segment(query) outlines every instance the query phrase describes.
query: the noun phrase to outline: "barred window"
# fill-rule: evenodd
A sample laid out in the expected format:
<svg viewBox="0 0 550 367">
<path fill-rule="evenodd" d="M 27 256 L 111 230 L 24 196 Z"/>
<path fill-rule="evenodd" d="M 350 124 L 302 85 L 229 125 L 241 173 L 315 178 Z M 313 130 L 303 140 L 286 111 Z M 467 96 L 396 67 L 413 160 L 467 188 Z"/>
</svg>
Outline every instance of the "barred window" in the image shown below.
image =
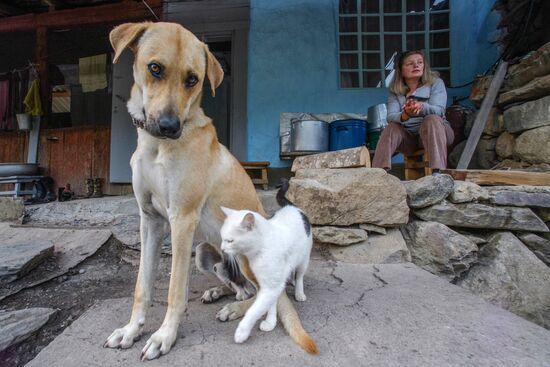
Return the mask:
<svg viewBox="0 0 550 367">
<path fill-rule="evenodd" d="M 403 50 L 422 50 L 427 57 L 433 70 L 437 70 L 448 86 L 450 79 L 449 20 L 450 13 L 449 0 L 339 0 L 339 72 L 341 88 L 362 88 L 382 86 L 393 68 L 393 62 Z"/>
</svg>

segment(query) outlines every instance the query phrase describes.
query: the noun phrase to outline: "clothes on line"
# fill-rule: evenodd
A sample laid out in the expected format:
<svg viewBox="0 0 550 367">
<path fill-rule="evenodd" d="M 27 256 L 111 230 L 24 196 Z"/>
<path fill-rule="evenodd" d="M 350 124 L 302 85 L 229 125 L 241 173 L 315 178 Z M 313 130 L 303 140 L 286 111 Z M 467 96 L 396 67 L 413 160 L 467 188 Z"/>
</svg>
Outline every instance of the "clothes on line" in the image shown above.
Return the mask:
<svg viewBox="0 0 550 367">
<path fill-rule="evenodd" d="M 40 96 L 40 85 L 38 80 L 34 80 L 32 83 L 30 88 L 23 102 L 25 106 L 25 112 L 30 114 L 33 116 L 38 116 L 42 115 L 42 108 Z"/>
<path fill-rule="evenodd" d="M 106 66 L 107 55 L 105 54 L 98 55 L 82 58 L 79 59 L 79 79 L 83 92 L 92 92 L 99 89 L 103 89 L 107 87 Z"/>
<path fill-rule="evenodd" d="M 15 114 L 24 112 L 23 98 L 27 95 L 29 88 L 29 81 L 35 79 L 37 74 L 33 65 L 19 69 L 15 69 L 9 72 L 0 74 L 0 130 L 16 130 L 16 123 Z"/>
</svg>

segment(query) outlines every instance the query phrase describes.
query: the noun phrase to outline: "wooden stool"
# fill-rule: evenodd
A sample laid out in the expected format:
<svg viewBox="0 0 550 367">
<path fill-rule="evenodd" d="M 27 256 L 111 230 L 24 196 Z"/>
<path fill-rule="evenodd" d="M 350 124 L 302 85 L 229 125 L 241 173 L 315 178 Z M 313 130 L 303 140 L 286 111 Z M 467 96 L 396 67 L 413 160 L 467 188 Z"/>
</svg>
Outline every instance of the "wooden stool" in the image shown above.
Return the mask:
<svg viewBox="0 0 550 367">
<path fill-rule="evenodd" d="M 268 189 L 268 183 L 267 168 L 270 164 L 270 162 L 266 161 L 248 162 L 240 162 L 251 178 L 253 183 L 256 184 L 262 185 L 263 189 L 266 190 Z M 251 175 L 251 171 L 254 172 L 259 171 L 261 177 L 254 177 Z"/>
<path fill-rule="evenodd" d="M 429 165 L 424 149 L 420 149 L 409 155 L 405 155 L 404 159 L 405 169 L 405 180 L 415 180 L 422 177 L 427 176 L 432 174 L 432 170 Z"/>
</svg>

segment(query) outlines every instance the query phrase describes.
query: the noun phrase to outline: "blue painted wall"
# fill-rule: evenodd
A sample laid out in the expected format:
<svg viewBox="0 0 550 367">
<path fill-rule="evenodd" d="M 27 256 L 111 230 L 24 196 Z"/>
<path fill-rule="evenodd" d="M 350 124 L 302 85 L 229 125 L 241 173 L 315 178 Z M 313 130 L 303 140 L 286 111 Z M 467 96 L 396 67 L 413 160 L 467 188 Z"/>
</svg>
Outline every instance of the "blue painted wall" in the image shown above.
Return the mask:
<svg viewBox="0 0 550 367">
<path fill-rule="evenodd" d="M 273 167 L 287 166 L 290 162 L 279 160 L 279 116 L 281 112 L 343 112 L 366 113 L 369 106 L 386 102 L 387 92 L 385 88 L 351 89 L 339 89 L 338 84 L 338 54 L 337 43 L 338 21 L 338 0 L 251 0 L 251 14 L 249 38 L 248 75 L 248 161 L 270 161 Z M 470 1 L 451 0 L 451 32 L 452 84 L 457 85 L 469 82 L 478 73 L 484 72 L 497 58 L 497 49 L 487 41 L 496 26 L 496 17 L 489 15 L 493 1 L 474 0 Z M 469 87 L 449 90 L 449 97 L 469 95 Z"/>
</svg>

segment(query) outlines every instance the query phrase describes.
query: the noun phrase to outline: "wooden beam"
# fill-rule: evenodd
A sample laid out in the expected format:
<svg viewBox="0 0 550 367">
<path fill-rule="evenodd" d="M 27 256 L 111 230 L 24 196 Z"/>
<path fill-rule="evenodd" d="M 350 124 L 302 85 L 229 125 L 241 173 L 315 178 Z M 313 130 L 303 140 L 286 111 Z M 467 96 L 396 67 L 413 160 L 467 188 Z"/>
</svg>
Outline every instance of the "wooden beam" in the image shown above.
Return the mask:
<svg viewBox="0 0 550 367">
<path fill-rule="evenodd" d="M 483 101 L 480 109 L 476 117 L 465 147 L 463 151 L 457 167 L 459 169 L 467 169 L 486 124 L 489 113 L 496 99 L 499 90 L 506 74 L 508 63 L 504 61 L 501 61 L 495 75 L 492 80 L 486 95 Z"/>
<path fill-rule="evenodd" d="M 466 181 L 475 183 L 479 185 L 489 185 L 487 186 L 504 185 L 512 186 L 519 185 L 544 186 L 550 186 L 550 172 L 533 172 L 523 171 L 501 170 L 473 170 L 447 169 L 445 170 L 441 170 L 441 173 L 449 174 L 456 180 Z"/>
<path fill-rule="evenodd" d="M 49 110 L 51 105 L 50 100 L 50 92 L 48 74 L 48 48 L 47 37 L 48 31 L 46 27 L 40 27 L 36 29 L 36 58 L 38 65 L 38 73 L 40 85 L 40 94 L 43 114 L 42 119 L 43 123 L 42 126 L 45 127 L 48 121 L 47 120 L 49 116 Z"/>
<path fill-rule="evenodd" d="M 122 22 L 124 21 L 154 19 L 154 17 L 146 6 L 141 2 L 125 2 L 72 9 L 66 10 L 52 11 L 40 14 L 33 14 L 4 18 L 0 23 L 0 33 L 32 31 L 39 27 L 43 26 L 49 28 L 58 28 L 89 25 L 101 23 Z M 149 5 L 160 19 L 162 13 L 162 0 L 147 0 Z"/>
<path fill-rule="evenodd" d="M 0 15 L 5 16 L 13 16 L 21 14 L 22 12 L 21 10 L 12 6 L 5 4 L 0 3 Z"/>
<path fill-rule="evenodd" d="M 295 172 L 300 169 L 340 168 L 367 167 L 371 166 L 369 151 L 366 147 L 362 146 L 361 147 L 351 148 L 342 150 L 320 153 L 306 156 L 298 157 L 294 160 L 291 171 Z"/>
</svg>

